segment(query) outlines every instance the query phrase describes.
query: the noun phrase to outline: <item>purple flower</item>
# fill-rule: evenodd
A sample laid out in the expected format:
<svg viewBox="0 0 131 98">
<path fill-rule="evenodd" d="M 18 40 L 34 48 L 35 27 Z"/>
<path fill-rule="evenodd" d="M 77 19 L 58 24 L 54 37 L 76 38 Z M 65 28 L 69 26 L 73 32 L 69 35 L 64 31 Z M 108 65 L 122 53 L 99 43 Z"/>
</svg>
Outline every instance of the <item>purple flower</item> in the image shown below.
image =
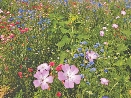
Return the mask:
<svg viewBox="0 0 131 98">
<path fill-rule="evenodd" d="M 74 83 L 77 84 L 79 84 L 81 79 L 81 75 L 76 75 L 79 71 L 77 67 L 73 65 L 69 66 L 69 64 L 64 64 L 66 65 L 62 65 L 62 70 L 65 72 L 60 71 L 59 73 L 58 71 L 58 78 L 60 81 L 64 81 L 64 84 L 65 88 L 74 88 Z"/>
<path fill-rule="evenodd" d="M 102 98 L 110 98 L 107 96 L 102 96 Z"/>
<path fill-rule="evenodd" d="M 86 54 L 86 59 L 87 59 L 91 62 L 93 62 L 93 60 L 98 58 L 98 54 L 93 51 L 87 51 Z"/>
<path fill-rule="evenodd" d="M 39 85 L 42 89 L 43 90 L 50 88 L 49 87 L 48 83 L 52 83 L 53 81 L 53 77 L 51 76 L 47 76 L 49 75 L 49 71 L 44 70 L 42 73 L 38 71 L 37 70 L 36 74 L 33 76 L 38 79 L 36 80 L 34 80 L 33 83 L 35 87 L 39 87 Z"/>
<path fill-rule="evenodd" d="M 106 85 L 108 85 L 109 82 L 110 81 L 105 78 L 101 78 L 100 81 L 101 79 L 101 84 Z"/>
<path fill-rule="evenodd" d="M 37 67 L 37 71 L 43 72 L 45 70 L 49 71 L 50 69 L 50 65 L 49 67 L 47 63 L 44 63 L 42 64 Z"/>
</svg>

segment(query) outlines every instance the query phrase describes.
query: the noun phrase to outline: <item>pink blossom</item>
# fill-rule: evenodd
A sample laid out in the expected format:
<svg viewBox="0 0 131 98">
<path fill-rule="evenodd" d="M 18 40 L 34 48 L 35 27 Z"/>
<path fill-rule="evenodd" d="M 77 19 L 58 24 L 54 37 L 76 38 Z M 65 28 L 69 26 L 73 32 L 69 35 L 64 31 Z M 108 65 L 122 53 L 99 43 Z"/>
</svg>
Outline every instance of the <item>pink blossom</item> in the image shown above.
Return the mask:
<svg viewBox="0 0 131 98">
<path fill-rule="evenodd" d="M 9 35 L 10 39 L 14 38 L 16 36 L 12 33 Z"/>
<path fill-rule="evenodd" d="M 126 15 L 126 13 L 123 9 L 121 12 L 122 15 Z"/>
<path fill-rule="evenodd" d="M 104 42 L 105 45 L 108 45 L 108 42 Z"/>
<path fill-rule="evenodd" d="M 43 72 L 45 70 L 49 71 L 50 69 L 50 65 L 49 67 L 47 63 L 42 63 L 44 64 L 39 65 L 37 68 L 38 71 Z"/>
<path fill-rule="evenodd" d="M 118 25 L 116 24 L 112 24 L 112 27 L 116 29 L 117 27 L 118 29 Z"/>
<path fill-rule="evenodd" d="M 104 36 L 104 31 L 100 31 L 100 36 Z"/>
<path fill-rule="evenodd" d="M 47 76 L 49 75 L 49 71 L 44 70 L 42 73 L 38 71 L 37 70 L 36 74 L 33 76 L 38 79 L 36 80 L 34 80 L 33 83 L 35 87 L 39 87 L 39 85 L 42 89 L 43 90 L 50 88 L 49 87 L 48 83 L 52 83 L 53 81 L 53 77 L 51 76 Z"/>
<path fill-rule="evenodd" d="M 91 62 L 95 59 L 99 58 L 98 57 L 98 54 L 93 51 L 87 51 L 86 54 L 86 59 L 87 59 Z"/>
<path fill-rule="evenodd" d="M 0 8 L 0 13 L 4 13 L 3 12 Z"/>
<path fill-rule="evenodd" d="M 74 88 L 74 83 L 77 84 L 79 84 L 81 79 L 81 75 L 76 75 L 79 71 L 77 67 L 73 65 L 69 66 L 69 64 L 64 64 L 66 65 L 62 65 L 62 70 L 65 72 L 60 71 L 59 73 L 58 71 L 58 78 L 60 81 L 64 81 L 64 84 L 65 88 Z"/>
<path fill-rule="evenodd" d="M 110 81 L 105 78 L 101 78 L 100 81 L 101 79 L 101 84 L 106 85 L 108 85 L 109 82 Z"/>
</svg>

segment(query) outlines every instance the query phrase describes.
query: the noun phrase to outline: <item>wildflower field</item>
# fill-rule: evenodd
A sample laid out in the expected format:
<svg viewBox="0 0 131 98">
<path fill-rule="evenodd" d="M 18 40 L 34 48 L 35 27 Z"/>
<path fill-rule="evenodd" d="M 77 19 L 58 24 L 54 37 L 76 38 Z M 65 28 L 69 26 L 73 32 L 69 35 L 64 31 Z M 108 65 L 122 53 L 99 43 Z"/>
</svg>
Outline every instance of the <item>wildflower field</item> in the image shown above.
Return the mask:
<svg viewBox="0 0 131 98">
<path fill-rule="evenodd" d="M 0 98 L 131 98 L 131 0 L 0 0 Z"/>
</svg>

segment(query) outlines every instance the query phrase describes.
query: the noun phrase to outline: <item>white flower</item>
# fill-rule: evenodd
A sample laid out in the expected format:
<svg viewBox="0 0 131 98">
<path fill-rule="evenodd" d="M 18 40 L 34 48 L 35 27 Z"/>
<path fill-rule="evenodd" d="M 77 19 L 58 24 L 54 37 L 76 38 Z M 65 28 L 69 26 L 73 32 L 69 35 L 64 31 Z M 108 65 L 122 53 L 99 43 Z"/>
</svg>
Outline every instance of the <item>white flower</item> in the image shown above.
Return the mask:
<svg viewBox="0 0 131 98">
<path fill-rule="evenodd" d="M 126 15 L 126 12 L 122 10 L 121 13 L 122 15 Z"/>
</svg>

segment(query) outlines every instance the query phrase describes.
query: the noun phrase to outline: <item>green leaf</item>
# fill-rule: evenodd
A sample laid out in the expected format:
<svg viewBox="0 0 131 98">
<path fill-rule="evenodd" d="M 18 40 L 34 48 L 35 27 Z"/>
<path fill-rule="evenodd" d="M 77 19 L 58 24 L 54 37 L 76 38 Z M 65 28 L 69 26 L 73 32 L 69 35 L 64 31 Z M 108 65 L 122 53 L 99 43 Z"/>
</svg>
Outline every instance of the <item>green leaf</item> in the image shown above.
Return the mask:
<svg viewBox="0 0 131 98">
<path fill-rule="evenodd" d="M 61 51 L 60 54 L 60 63 L 63 63 L 65 58 L 69 55 L 64 51 Z"/>
<path fill-rule="evenodd" d="M 65 34 L 70 32 L 66 29 L 62 28 L 60 28 L 62 33 Z"/>
<path fill-rule="evenodd" d="M 131 34 L 131 30 L 125 30 L 121 32 L 126 35 L 128 38 Z"/>
<path fill-rule="evenodd" d="M 118 44 L 117 47 L 118 48 L 117 51 L 120 52 L 124 51 L 129 48 L 124 44 Z"/>
<path fill-rule="evenodd" d="M 59 47 L 57 48 L 62 48 L 65 44 L 69 44 L 69 43 L 71 39 L 67 37 L 69 36 L 65 35 L 64 35 L 60 42 L 59 41 L 56 45 Z"/>
</svg>

